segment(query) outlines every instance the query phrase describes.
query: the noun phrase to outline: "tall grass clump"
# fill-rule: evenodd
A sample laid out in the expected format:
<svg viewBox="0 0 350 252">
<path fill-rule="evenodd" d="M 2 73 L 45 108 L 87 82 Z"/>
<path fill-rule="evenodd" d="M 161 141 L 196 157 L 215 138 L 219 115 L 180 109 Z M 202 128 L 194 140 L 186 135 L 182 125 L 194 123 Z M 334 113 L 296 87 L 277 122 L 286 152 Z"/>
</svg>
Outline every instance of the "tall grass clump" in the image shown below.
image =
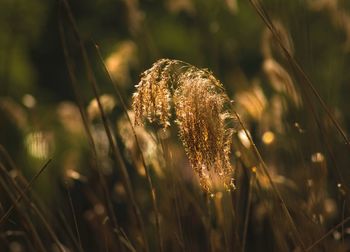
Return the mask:
<svg viewBox="0 0 350 252">
<path fill-rule="evenodd" d="M 80 1 L 58 0 L 58 4 L 52 7 L 58 15 L 48 20 L 47 28 L 55 25 L 53 31 L 43 31 L 42 41 L 26 43 L 22 34 L 18 38 L 16 32 L 27 30 L 15 13 L 22 10 L 24 5 L 5 3 L 16 11 L 0 20 L 0 31 L 5 20 L 15 18 L 12 29 L 5 29 L 0 38 L 0 43 L 6 50 L 0 56 L 0 87 L 0 252 L 91 251 L 228 252 L 283 251 L 350 251 L 349 127 L 350 119 L 348 104 L 350 20 L 349 4 L 339 0 L 320 0 L 290 1 L 280 0 L 214 1 L 175 0 L 151 1 Z M 28 77 L 31 66 L 42 65 L 30 81 L 43 88 L 21 91 L 19 83 Z M 21 43 L 1 43 L 9 32 Z M 38 56 L 36 64 L 31 64 L 29 54 Z M 17 95 L 3 94 L 7 89 Z M 31 51 L 24 57 L 22 51 Z"/>
</svg>

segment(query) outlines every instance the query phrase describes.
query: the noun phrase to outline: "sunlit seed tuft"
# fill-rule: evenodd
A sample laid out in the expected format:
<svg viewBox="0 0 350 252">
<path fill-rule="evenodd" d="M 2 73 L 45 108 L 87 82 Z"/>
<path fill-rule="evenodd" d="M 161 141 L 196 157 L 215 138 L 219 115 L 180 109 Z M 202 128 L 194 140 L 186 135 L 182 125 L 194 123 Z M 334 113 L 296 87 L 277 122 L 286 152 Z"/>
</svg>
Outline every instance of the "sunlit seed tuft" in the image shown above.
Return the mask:
<svg viewBox="0 0 350 252">
<path fill-rule="evenodd" d="M 234 185 L 231 180 L 233 168 L 230 162 L 232 135 L 234 131 L 234 117 L 230 111 L 230 101 L 224 90 L 223 85 L 207 70 L 200 69 L 181 61 L 165 59 L 161 59 L 154 64 L 151 69 L 147 70 L 142 74 L 140 82 L 136 85 L 137 91 L 133 96 L 133 107 L 135 114 L 135 125 L 142 125 L 145 119 L 152 123 L 157 122 L 164 128 L 170 127 L 171 107 L 173 103 L 180 138 L 185 148 L 186 154 L 193 169 L 198 175 L 200 183 L 203 189 L 210 192 L 218 180 L 228 190 L 233 189 Z"/>
</svg>

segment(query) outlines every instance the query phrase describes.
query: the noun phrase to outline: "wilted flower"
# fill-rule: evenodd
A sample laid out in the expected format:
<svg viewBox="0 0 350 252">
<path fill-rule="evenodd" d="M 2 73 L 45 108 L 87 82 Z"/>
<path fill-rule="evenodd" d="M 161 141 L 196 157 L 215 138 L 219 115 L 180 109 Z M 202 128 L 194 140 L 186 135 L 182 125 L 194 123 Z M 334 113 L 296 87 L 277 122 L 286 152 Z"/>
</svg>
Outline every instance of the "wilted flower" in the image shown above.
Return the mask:
<svg viewBox="0 0 350 252">
<path fill-rule="evenodd" d="M 106 59 L 106 65 L 108 70 L 112 77 L 116 82 L 122 86 L 126 86 L 131 82 L 130 69 L 132 67 L 137 63 L 136 55 L 137 51 L 137 47 L 135 43 L 131 41 L 124 41 L 119 44 L 117 49 Z"/>
<path fill-rule="evenodd" d="M 84 132 L 82 131 L 84 131 L 79 110 L 77 106 L 70 102 L 60 102 L 57 108 L 57 113 L 59 121 L 60 121 L 65 129 L 70 132 L 79 134 Z"/>
<path fill-rule="evenodd" d="M 293 81 L 290 75 L 289 74 L 278 62 L 271 58 L 266 58 L 263 64 L 263 69 L 267 76 L 271 85 L 276 91 L 284 94 L 289 97 L 294 104 L 299 107 L 302 103 L 301 97 L 294 85 Z"/>
<path fill-rule="evenodd" d="M 192 0 L 167 0 L 166 2 L 166 6 L 169 11 L 173 13 L 177 13 L 183 11 L 188 13 L 189 14 L 193 14 L 195 13 L 195 9 L 194 4 Z"/>
<path fill-rule="evenodd" d="M 129 31 L 133 34 L 137 34 L 141 30 L 143 21 L 145 16 L 139 5 L 139 1 L 137 0 L 123 0 L 124 4 L 125 2 L 126 11 L 126 15 L 128 26 Z"/>
<path fill-rule="evenodd" d="M 240 92 L 235 96 L 235 100 L 237 104 L 241 106 L 248 112 L 250 116 L 256 120 L 260 120 L 267 105 L 267 101 L 263 91 L 260 86 L 261 85 L 255 84 L 252 87 L 246 90 Z"/>
<path fill-rule="evenodd" d="M 338 29 L 342 30 L 345 34 L 345 38 L 344 49 L 348 52 L 350 49 L 350 17 L 349 13 L 345 10 L 341 3 L 340 4 L 338 0 L 310 0 L 306 3 L 308 3 L 310 9 L 314 11 L 325 11 L 328 13 L 333 25 Z"/>
<path fill-rule="evenodd" d="M 107 113 L 108 113 L 112 111 L 116 104 L 116 101 L 113 96 L 112 96 L 108 94 L 104 94 L 99 97 L 103 110 Z M 100 114 L 100 110 L 98 106 L 98 103 L 96 98 L 93 98 L 95 99 L 91 100 L 87 108 L 87 111 L 88 117 L 91 121 L 95 119 L 99 118 Z"/>
<path fill-rule="evenodd" d="M 309 6 L 312 10 L 318 11 L 326 9 L 331 10 L 336 10 L 338 7 L 338 0 L 308 0 L 307 2 Z"/>
<path fill-rule="evenodd" d="M 283 55 L 283 54 L 280 47 L 277 43 L 275 38 L 270 29 L 266 28 L 263 34 L 262 39 L 262 53 L 265 59 L 266 58 L 274 58 L 277 56 Z M 291 56 L 292 55 L 294 54 L 294 45 L 291 36 L 288 31 L 281 22 L 277 20 L 273 20 L 272 22 L 279 40 Z"/>
</svg>

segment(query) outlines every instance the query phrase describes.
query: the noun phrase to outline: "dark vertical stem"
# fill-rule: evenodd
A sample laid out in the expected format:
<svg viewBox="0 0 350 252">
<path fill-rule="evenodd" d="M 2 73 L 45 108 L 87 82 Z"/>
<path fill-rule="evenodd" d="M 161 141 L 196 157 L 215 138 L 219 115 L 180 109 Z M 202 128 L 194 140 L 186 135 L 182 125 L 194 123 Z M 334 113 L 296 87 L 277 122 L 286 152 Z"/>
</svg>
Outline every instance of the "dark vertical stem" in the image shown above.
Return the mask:
<svg viewBox="0 0 350 252">
<path fill-rule="evenodd" d="M 95 44 L 95 45 L 99 58 L 103 65 L 104 69 L 109 77 L 110 81 L 113 85 L 115 91 L 121 104 L 130 126 L 136 143 L 145 172 L 149 188 L 152 204 L 153 210 L 155 215 L 156 225 L 157 239 L 159 250 L 159 251 L 163 252 L 163 248 L 162 239 L 160 226 L 159 213 L 157 203 L 156 190 L 154 186 L 150 175 L 149 168 L 146 164 L 142 150 L 140 145 L 139 140 L 136 134 L 134 126 L 128 113 L 127 107 L 125 102 L 122 96 L 117 84 L 113 79 L 103 59 L 99 49 L 98 45 Z"/>
<path fill-rule="evenodd" d="M 0 178 L 0 182 L 2 186 L 6 192 L 7 195 L 10 199 L 14 205 L 14 207 L 20 217 L 21 216 L 23 219 L 23 221 L 28 230 L 28 232 L 31 236 L 33 241 L 36 246 L 37 251 L 45 252 L 46 250 L 40 238 L 38 233 L 35 228 L 32 222 L 26 212 L 22 211 L 20 211 L 18 202 L 16 202 L 16 197 L 12 194 L 14 193 L 5 182 L 4 180 Z M 2 164 L 0 164 L 1 170 L 4 172 L 6 172 Z"/>
<path fill-rule="evenodd" d="M 26 194 L 31 188 L 33 184 L 46 168 L 51 161 L 51 159 L 45 163 L 45 164 L 39 171 L 30 181 L 27 185 L 22 191 L 10 175 L 6 172 L 4 173 L 8 178 L 12 185 L 19 194 L 19 195 L 15 200 L 15 201 L 5 214 L 3 216 L 0 221 L 0 223 L 1 223 L 6 220 L 10 215 L 14 209 L 15 205 L 19 203 L 22 199 L 32 208 L 44 225 L 48 233 L 56 244 L 59 251 L 64 252 L 65 252 L 65 250 L 61 244 L 56 234 L 44 216 L 44 214 L 27 198 Z M 0 167 L 3 171 L 4 167 L 0 165 Z"/>
<path fill-rule="evenodd" d="M 306 74 L 300 65 L 284 45 L 274 26 L 267 13 L 260 1 L 261 0 L 249 0 L 249 1 L 253 7 L 257 12 L 263 21 L 270 30 L 278 44 L 282 50 L 284 54 L 291 66 L 301 79 L 303 84 L 307 86 L 311 91 L 313 95 L 314 95 L 324 111 L 325 111 L 327 115 L 341 136 L 344 140 L 348 148 L 350 148 L 350 142 L 341 126 L 332 113 L 312 83 L 310 79 Z"/>
<path fill-rule="evenodd" d="M 97 152 L 96 146 L 90 129 L 88 120 L 83 106 L 83 102 L 81 97 L 79 94 L 77 80 L 73 70 L 72 64 L 70 59 L 66 42 L 65 35 L 63 27 L 62 21 L 60 18 L 59 26 L 60 36 L 64 54 L 67 65 L 67 68 L 72 87 L 77 101 L 79 110 L 82 120 L 84 128 L 88 138 L 89 143 L 91 147 L 93 159 L 98 176 L 101 183 L 105 203 L 107 207 L 109 215 L 111 218 L 114 228 L 118 229 L 118 222 L 115 214 L 113 209 L 112 202 L 109 195 L 107 185 L 103 175 L 98 167 Z M 119 238 L 118 241 L 119 243 Z"/>
<path fill-rule="evenodd" d="M 157 140 L 161 147 L 166 165 L 169 169 L 171 177 L 170 179 L 174 197 L 174 202 L 176 218 L 177 226 L 179 233 L 179 238 L 180 242 L 179 243 L 182 250 L 183 251 L 187 251 L 186 246 L 183 230 L 183 227 L 181 221 L 181 216 L 179 203 L 178 198 L 178 191 L 176 182 L 175 178 L 176 176 L 173 172 L 172 160 L 169 156 L 169 150 L 166 141 L 163 141 L 157 132 L 156 134 Z"/>
<path fill-rule="evenodd" d="M 68 234 L 69 237 L 71 238 L 72 242 L 76 248 L 78 252 L 83 252 L 82 248 L 82 244 L 79 243 L 74 234 L 66 218 L 62 212 L 60 211 L 58 211 L 57 214 L 58 214 L 58 218 L 60 218 L 60 222 L 62 223 L 63 227 Z"/>
<path fill-rule="evenodd" d="M 245 217 L 244 222 L 242 240 L 242 252 L 244 252 L 246 248 L 247 235 L 249 220 L 251 207 L 253 190 L 253 186 L 255 179 L 255 174 L 251 172 L 249 180 L 248 197 L 247 201 Z"/>
<path fill-rule="evenodd" d="M 277 197 L 281 204 L 282 208 L 284 211 L 290 226 L 293 232 L 296 239 L 296 243 L 299 245 L 303 252 L 304 250 L 305 252 L 305 246 L 303 241 L 294 221 L 280 192 L 273 181 L 268 171 L 268 170 L 267 166 L 262 157 L 255 144 L 243 123 L 240 118 L 238 114 L 234 109 L 233 112 L 249 141 L 253 149 L 257 159 L 258 159 L 261 165 L 262 169 L 262 170 L 267 177 L 270 184 L 274 193 Z"/>
<path fill-rule="evenodd" d="M 75 229 L 78 240 L 79 246 L 79 250 L 82 251 L 82 244 L 79 230 L 76 216 L 73 203 L 72 199 L 71 194 L 68 188 L 66 187 L 69 203 L 72 213 L 74 224 Z"/>
<path fill-rule="evenodd" d="M 104 127 L 110 146 L 115 157 L 116 161 L 119 166 L 121 173 L 124 185 L 131 202 L 132 208 L 142 235 L 144 250 L 148 251 L 149 249 L 145 231 L 144 223 L 142 218 L 140 209 L 136 201 L 130 178 L 121 154 L 116 142 L 113 138 L 111 130 L 105 113 L 101 103 L 100 98 L 98 86 L 91 65 L 83 42 L 81 38 L 74 18 L 67 0 L 62 0 L 63 5 L 67 13 L 69 21 L 71 24 L 75 35 L 78 40 L 80 49 L 83 59 L 88 79 L 96 99 L 101 116 Z"/>
<path fill-rule="evenodd" d="M 51 161 L 51 160 L 52 159 L 48 160 L 35 176 L 33 177 L 29 183 L 25 188 L 21 194 L 17 197 L 16 202 L 17 203 L 19 203 L 27 192 L 28 193 L 29 189 L 30 190 L 33 184 L 36 180 L 42 173 L 47 167 L 48 165 Z M 1 218 L 0 221 L 0 225 L 5 221 L 6 221 L 14 209 L 14 205 L 12 204 L 11 206 L 5 213 Z M 5 174 L 7 174 L 6 171 Z"/>
</svg>

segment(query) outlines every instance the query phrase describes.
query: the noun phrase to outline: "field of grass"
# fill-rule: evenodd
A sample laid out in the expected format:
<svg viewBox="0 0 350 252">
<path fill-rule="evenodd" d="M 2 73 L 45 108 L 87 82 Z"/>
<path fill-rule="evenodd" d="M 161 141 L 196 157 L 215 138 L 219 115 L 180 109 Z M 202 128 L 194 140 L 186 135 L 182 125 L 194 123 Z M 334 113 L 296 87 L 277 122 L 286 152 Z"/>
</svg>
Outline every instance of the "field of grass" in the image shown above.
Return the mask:
<svg viewBox="0 0 350 252">
<path fill-rule="evenodd" d="M 34 1 L 4 0 L 0 2 L 0 182 L 0 251 L 20 252 L 29 251 L 147 251 L 243 251 L 350 251 L 350 107 L 350 4 L 344 0 L 162 0 L 76 1 L 68 0 Z"/>
</svg>

